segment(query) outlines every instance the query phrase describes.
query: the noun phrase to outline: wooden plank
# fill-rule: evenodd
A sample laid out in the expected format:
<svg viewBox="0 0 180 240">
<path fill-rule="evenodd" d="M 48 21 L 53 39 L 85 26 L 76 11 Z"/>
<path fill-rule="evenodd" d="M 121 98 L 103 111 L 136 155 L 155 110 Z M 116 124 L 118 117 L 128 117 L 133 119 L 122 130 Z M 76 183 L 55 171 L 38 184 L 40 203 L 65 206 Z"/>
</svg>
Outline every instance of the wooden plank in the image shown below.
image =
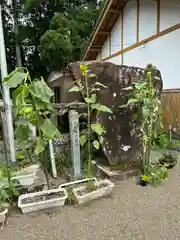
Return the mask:
<svg viewBox="0 0 180 240">
<path fill-rule="evenodd" d="M 109 36 L 109 32 L 104 31 L 100 31 L 96 34 L 100 35 Z"/>
<path fill-rule="evenodd" d="M 94 33 L 89 44 L 83 57 L 83 60 L 86 59 L 87 53 L 88 55 L 89 49 L 90 49 L 93 42 L 98 32 L 99 31 L 102 24 L 111 6 L 113 2 L 113 0 L 110 0 L 105 11 L 104 10 L 104 14 L 103 14 L 101 19 L 95 31 L 94 32 Z"/>
<path fill-rule="evenodd" d="M 140 4 L 139 0 L 137 0 L 137 13 L 136 26 L 136 41 L 138 44 L 139 40 L 139 22 L 140 8 Z"/>
<path fill-rule="evenodd" d="M 124 63 L 123 49 L 124 39 L 124 11 L 123 9 L 121 16 L 121 51 L 119 52 L 123 52 L 121 54 L 121 65 L 125 64 Z"/>
<path fill-rule="evenodd" d="M 160 31 L 160 9 L 161 1 L 159 0 L 157 0 L 157 33 L 161 32 Z"/>
<path fill-rule="evenodd" d="M 79 130 L 79 119 L 78 112 L 74 111 L 75 110 L 70 110 L 69 113 L 69 123 L 70 129 L 71 147 L 71 155 L 72 161 L 73 173 L 73 177 L 74 179 L 78 179 L 81 175 L 81 170 L 80 153 L 80 147 Z"/>
<path fill-rule="evenodd" d="M 111 9 L 107 12 L 114 14 L 120 15 L 121 11 L 116 9 L 110 8 Z"/>
<path fill-rule="evenodd" d="M 163 90 L 162 94 L 161 95 L 162 108 L 163 114 L 164 127 L 163 128 L 161 131 L 163 131 L 167 132 L 169 129 L 169 125 L 173 126 L 171 127 L 177 129 L 177 133 L 180 134 L 180 113 L 179 109 L 180 101 L 180 89 L 172 89 L 168 90 Z"/>
</svg>

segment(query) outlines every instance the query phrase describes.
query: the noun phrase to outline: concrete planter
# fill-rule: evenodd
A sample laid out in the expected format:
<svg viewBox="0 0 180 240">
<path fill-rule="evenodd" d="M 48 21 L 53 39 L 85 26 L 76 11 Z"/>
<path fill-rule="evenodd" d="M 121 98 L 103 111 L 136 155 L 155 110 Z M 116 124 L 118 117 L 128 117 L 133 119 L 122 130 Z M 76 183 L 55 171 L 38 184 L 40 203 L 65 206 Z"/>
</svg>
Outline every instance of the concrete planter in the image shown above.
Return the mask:
<svg viewBox="0 0 180 240">
<path fill-rule="evenodd" d="M 0 212 L 0 223 L 2 224 L 2 228 L 3 227 L 6 221 L 6 216 L 8 212 L 8 208 L 6 208 L 6 209 Z"/>
<path fill-rule="evenodd" d="M 82 194 L 79 194 L 79 192 L 83 192 L 86 188 L 86 186 L 82 186 L 73 189 L 73 193 L 78 204 L 84 204 L 84 203 L 92 201 L 94 199 L 96 199 L 102 197 L 107 196 L 112 194 L 112 191 L 114 187 L 114 183 L 107 179 L 103 179 L 105 180 L 100 180 L 94 183 L 96 187 L 101 187 L 99 186 L 103 185 L 102 188 L 99 188 L 91 192 L 86 193 Z"/>
<path fill-rule="evenodd" d="M 63 206 L 65 203 L 65 201 L 67 198 L 68 197 L 67 192 L 64 188 L 60 188 L 58 189 L 46 190 L 38 192 L 26 194 L 21 195 L 18 200 L 18 207 L 21 208 L 22 212 L 24 213 L 28 213 L 32 212 L 49 208 L 58 207 Z M 59 197 L 55 197 L 51 199 L 46 200 L 42 200 L 38 202 L 33 201 L 30 203 L 23 203 L 23 199 L 24 200 L 28 198 L 32 198 L 33 200 L 33 197 L 42 196 L 48 194 L 52 194 L 54 193 L 63 193 L 61 194 L 65 196 Z"/>
</svg>

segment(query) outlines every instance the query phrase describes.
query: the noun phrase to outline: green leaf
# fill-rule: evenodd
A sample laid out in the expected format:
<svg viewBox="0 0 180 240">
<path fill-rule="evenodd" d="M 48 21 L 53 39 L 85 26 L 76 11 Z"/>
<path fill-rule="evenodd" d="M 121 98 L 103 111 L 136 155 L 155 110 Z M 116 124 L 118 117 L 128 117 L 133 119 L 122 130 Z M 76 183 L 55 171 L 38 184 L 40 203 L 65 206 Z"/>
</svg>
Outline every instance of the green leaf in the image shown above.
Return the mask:
<svg viewBox="0 0 180 240">
<path fill-rule="evenodd" d="M 124 91 L 133 90 L 133 87 L 131 86 L 128 87 L 120 89 L 122 90 L 126 90 Z"/>
<path fill-rule="evenodd" d="M 143 106 L 142 109 L 143 118 L 146 119 L 149 115 L 149 109 L 147 107 Z"/>
<path fill-rule="evenodd" d="M 91 92 L 96 92 L 102 90 L 99 88 L 93 88 L 92 87 Z"/>
<path fill-rule="evenodd" d="M 131 98 L 130 98 L 127 103 L 127 104 L 136 103 L 138 102 L 137 99 Z"/>
<path fill-rule="evenodd" d="M 82 147 L 86 142 L 87 140 L 87 135 L 81 135 L 80 138 L 80 143 Z"/>
<path fill-rule="evenodd" d="M 98 103 L 96 104 L 92 104 L 91 107 L 93 109 L 95 109 L 102 112 L 112 113 L 111 109 L 106 106 L 102 105 Z"/>
<path fill-rule="evenodd" d="M 23 86 L 18 87 L 15 91 L 14 90 L 12 94 L 13 102 L 14 102 L 16 106 L 24 105 L 29 95 L 29 88 L 23 85 Z"/>
<path fill-rule="evenodd" d="M 24 154 L 22 153 L 17 153 L 16 155 L 16 159 L 21 160 L 25 158 Z"/>
<path fill-rule="evenodd" d="M 106 132 L 103 126 L 99 123 L 94 123 L 96 124 L 91 124 L 91 129 L 100 136 L 101 135 Z"/>
<path fill-rule="evenodd" d="M 100 86 L 104 88 L 108 88 L 108 87 L 99 82 L 95 82 L 96 87 L 97 86 Z"/>
<path fill-rule="evenodd" d="M 4 78 L 3 82 L 10 88 L 15 88 L 27 77 L 27 73 L 24 73 L 24 69 L 22 68 L 18 68 L 16 69 L 6 77 Z"/>
<path fill-rule="evenodd" d="M 134 84 L 136 89 L 140 90 L 147 86 L 147 82 L 142 82 L 144 83 L 136 83 Z"/>
<path fill-rule="evenodd" d="M 21 141 L 27 140 L 29 136 L 30 131 L 28 125 L 19 125 L 16 127 L 15 134 L 16 138 L 20 140 Z"/>
<path fill-rule="evenodd" d="M 88 103 L 93 103 L 93 100 L 90 98 L 84 98 L 85 102 Z"/>
<path fill-rule="evenodd" d="M 127 108 L 128 105 L 127 104 L 123 104 L 123 105 L 118 106 L 118 108 Z"/>
<path fill-rule="evenodd" d="M 71 88 L 68 92 L 80 92 L 83 88 L 84 87 L 79 88 L 78 86 L 75 86 Z"/>
<path fill-rule="evenodd" d="M 92 103 L 96 103 L 97 97 L 98 96 L 94 93 L 95 94 L 91 94 L 91 97 Z"/>
<path fill-rule="evenodd" d="M 41 130 L 46 137 L 50 140 L 56 136 L 59 137 L 61 137 L 61 135 L 58 130 L 53 124 L 50 119 L 48 119 L 46 118 L 43 122 L 41 126 L 40 127 Z"/>
<path fill-rule="evenodd" d="M 80 112 L 79 117 L 87 117 L 89 115 L 86 113 L 81 113 Z"/>
<path fill-rule="evenodd" d="M 81 83 L 81 80 L 79 79 L 74 81 L 72 82 L 74 83 Z"/>
<path fill-rule="evenodd" d="M 35 98 L 35 103 L 37 110 L 42 110 L 46 109 L 53 110 L 53 107 L 51 103 L 49 101 L 49 103 L 41 101 L 42 100 L 35 97 L 34 100 Z"/>
<path fill-rule="evenodd" d="M 151 106 L 152 102 L 149 98 L 144 98 L 143 100 L 144 104 L 149 106 L 150 104 Z"/>
<path fill-rule="evenodd" d="M 40 137 L 37 138 L 37 139 L 35 151 L 35 154 L 38 155 L 45 150 L 46 144 L 47 146 L 47 141 L 46 141 Z"/>
<path fill-rule="evenodd" d="M 33 111 L 33 107 L 24 107 L 23 109 L 24 113 L 29 113 Z"/>
<path fill-rule="evenodd" d="M 88 78 L 97 78 L 97 75 L 95 74 L 90 74 L 89 73 Z"/>
<path fill-rule="evenodd" d="M 93 146 L 98 150 L 100 146 L 99 142 L 96 140 L 93 141 Z"/>
<path fill-rule="evenodd" d="M 138 118 L 138 114 L 134 113 L 132 116 L 132 120 L 137 120 Z"/>
<path fill-rule="evenodd" d="M 53 92 L 47 85 L 44 81 L 34 81 L 31 86 L 30 89 L 30 93 L 35 97 L 41 100 L 41 102 L 50 103 L 50 101 L 51 97 L 55 94 Z"/>
<path fill-rule="evenodd" d="M 80 71 L 83 76 L 87 76 L 86 75 L 88 67 L 85 63 L 85 65 L 81 64 L 80 65 Z"/>
</svg>

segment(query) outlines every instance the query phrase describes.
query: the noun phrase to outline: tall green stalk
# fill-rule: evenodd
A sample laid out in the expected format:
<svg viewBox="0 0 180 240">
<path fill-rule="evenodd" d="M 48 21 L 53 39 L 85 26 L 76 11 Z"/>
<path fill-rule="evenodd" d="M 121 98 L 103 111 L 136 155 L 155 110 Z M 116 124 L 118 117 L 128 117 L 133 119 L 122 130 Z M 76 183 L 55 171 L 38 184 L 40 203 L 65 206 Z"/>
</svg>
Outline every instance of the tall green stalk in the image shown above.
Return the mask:
<svg viewBox="0 0 180 240">
<path fill-rule="evenodd" d="M 91 140 L 94 147 L 94 148 L 98 150 L 100 146 L 97 136 L 99 137 L 103 135 L 106 132 L 103 126 L 97 121 L 95 122 L 97 123 L 91 123 L 91 114 L 93 110 L 97 110 L 95 111 L 100 112 L 112 113 L 111 109 L 97 102 L 97 92 L 100 91 L 100 87 L 104 88 L 108 88 L 106 86 L 101 83 L 96 81 L 94 82 L 88 81 L 88 79 L 95 78 L 97 79 L 97 76 L 94 74 L 88 74 L 88 66 L 86 65 L 81 65 L 80 63 L 80 71 L 82 75 L 82 80 L 80 79 L 75 81 L 76 85 L 68 91 L 71 92 L 81 92 L 87 107 L 87 134 L 84 134 L 80 136 L 80 143 L 82 147 L 85 143 L 87 143 L 88 149 L 88 153 L 87 172 L 87 176 L 92 179 L 93 173 L 92 166 L 91 145 Z M 94 132 L 94 137 L 93 135 Z"/>
<path fill-rule="evenodd" d="M 50 99 L 54 95 L 53 91 L 49 88 L 42 78 L 39 80 L 31 81 L 30 74 L 26 68 L 20 67 L 22 68 L 18 68 L 7 76 L 4 80 L 4 84 L 5 84 L 10 88 L 17 88 L 13 93 L 13 103 L 16 110 L 16 116 L 21 117 L 29 123 L 36 127 L 38 134 L 36 138 L 36 142 L 35 153 L 40 159 L 40 163 L 45 175 L 47 183 L 48 188 L 50 188 L 49 177 L 47 168 L 45 164 L 47 160 L 47 155 L 45 152 L 48 142 L 48 140 L 52 140 L 55 137 L 61 138 L 61 135 L 58 130 L 53 124 L 50 119 L 46 117 L 48 111 L 49 114 L 52 109 L 52 105 Z M 22 128 L 22 123 L 19 123 L 17 127 L 19 132 L 19 140 L 23 142 L 25 138 L 29 139 L 29 127 L 28 123 L 24 132 L 24 125 Z M 27 102 L 28 104 L 30 99 L 32 106 L 28 107 L 26 105 Z M 22 84 L 22 79 L 24 80 L 24 84 Z M 24 135 L 23 138 L 20 136 Z M 46 114 L 43 112 L 46 111 Z M 29 84 L 26 83 L 29 82 Z"/>
<path fill-rule="evenodd" d="M 87 115 L 88 113 L 87 120 L 87 126 L 88 134 L 87 139 L 88 137 L 87 141 L 88 147 L 88 165 L 87 169 L 88 177 L 91 178 L 92 176 L 92 165 L 91 150 L 91 110 L 90 105 L 91 104 L 87 103 Z M 90 96 L 89 91 L 88 80 L 86 75 L 85 77 L 85 81 L 86 97 L 89 98 Z"/>
</svg>

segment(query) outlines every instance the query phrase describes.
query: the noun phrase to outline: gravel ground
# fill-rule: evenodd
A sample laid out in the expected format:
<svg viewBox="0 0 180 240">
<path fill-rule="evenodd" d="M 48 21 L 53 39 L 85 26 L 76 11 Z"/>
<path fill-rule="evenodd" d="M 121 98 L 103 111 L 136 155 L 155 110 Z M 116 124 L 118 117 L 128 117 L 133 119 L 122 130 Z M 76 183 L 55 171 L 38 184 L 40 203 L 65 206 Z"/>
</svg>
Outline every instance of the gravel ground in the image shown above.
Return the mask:
<svg viewBox="0 0 180 240">
<path fill-rule="evenodd" d="M 156 188 L 148 187 L 144 188 L 136 185 L 136 181 L 132 179 L 118 184 L 115 189 L 112 199 L 106 198 L 94 201 L 89 206 L 79 207 L 65 207 L 56 212 L 48 214 L 42 213 L 37 216 L 30 216 L 22 215 L 17 213 L 9 219 L 8 224 L 0 234 L 0 240 L 85 240 L 158 240 L 180 240 L 180 163 L 174 169 L 170 170 L 168 181 L 166 181 L 161 185 Z"/>
</svg>

